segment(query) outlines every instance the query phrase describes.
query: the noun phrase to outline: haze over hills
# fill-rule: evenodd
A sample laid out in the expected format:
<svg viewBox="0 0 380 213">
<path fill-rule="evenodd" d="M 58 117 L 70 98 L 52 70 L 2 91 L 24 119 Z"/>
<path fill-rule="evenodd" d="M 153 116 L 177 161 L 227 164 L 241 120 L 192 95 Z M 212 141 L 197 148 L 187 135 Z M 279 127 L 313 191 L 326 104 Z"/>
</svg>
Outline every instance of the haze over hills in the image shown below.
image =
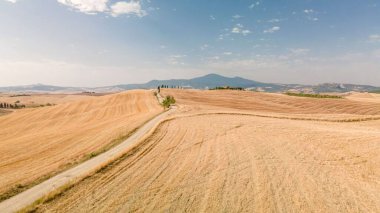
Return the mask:
<svg viewBox="0 0 380 213">
<path fill-rule="evenodd" d="M 239 87 L 251 90 L 270 92 L 280 92 L 291 91 L 312 93 L 329 92 L 348 92 L 352 91 L 363 92 L 369 92 L 380 91 L 380 87 L 378 87 L 367 85 L 343 84 L 339 83 L 327 83 L 315 85 L 287 84 L 265 83 L 238 77 L 227 77 L 216 74 L 209 74 L 204 76 L 188 79 L 153 80 L 142 84 L 125 84 L 101 87 L 67 87 L 47 85 L 39 84 L 22 86 L 0 87 L 0 92 L 10 92 L 21 93 L 25 92 L 38 93 L 65 93 L 88 92 L 115 92 L 134 89 L 151 89 L 156 88 L 161 85 L 165 85 L 184 88 L 205 89 L 211 89 L 217 87 L 229 86 L 232 87 Z"/>
</svg>

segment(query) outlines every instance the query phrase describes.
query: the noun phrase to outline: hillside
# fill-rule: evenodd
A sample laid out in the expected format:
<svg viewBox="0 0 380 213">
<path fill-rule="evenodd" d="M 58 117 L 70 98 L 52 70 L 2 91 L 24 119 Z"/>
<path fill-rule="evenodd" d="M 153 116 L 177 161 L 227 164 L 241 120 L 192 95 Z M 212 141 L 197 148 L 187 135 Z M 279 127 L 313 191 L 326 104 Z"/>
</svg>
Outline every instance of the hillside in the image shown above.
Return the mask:
<svg viewBox="0 0 380 213">
<path fill-rule="evenodd" d="M 320 119 L 322 114 L 331 118 L 339 115 L 348 119 L 355 115 L 364 114 L 373 116 L 380 114 L 379 104 L 346 100 L 325 100 L 295 97 L 278 94 L 257 93 L 240 91 L 204 91 L 164 89 L 162 93 L 174 95 L 178 101 L 178 115 L 160 124 L 150 137 L 130 149 L 124 156 L 79 182 L 46 203 L 36 206 L 36 212 L 223 212 L 380 212 L 379 190 L 380 164 L 379 152 L 380 120 L 361 122 L 334 122 L 287 119 L 299 116 L 298 111 Z M 268 115 L 282 115 L 284 117 L 262 117 L 254 115 L 263 111 Z"/>
<path fill-rule="evenodd" d="M 43 108 L 25 109 L 0 117 L 0 198 L 16 192 L 49 176 L 89 157 L 118 142 L 148 120 L 163 111 L 151 91 L 136 90 L 117 94 L 90 98 Z"/>
<path fill-rule="evenodd" d="M 252 92 L 246 91 L 227 91 L 209 90 L 205 91 L 197 90 L 182 90 L 164 89 L 162 93 L 166 95 L 170 95 L 175 97 L 178 104 L 185 105 L 196 106 L 200 109 L 213 107 L 214 108 L 219 108 L 235 110 L 253 111 L 262 113 L 294 115 L 298 115 L 303 118 L 313 116 L 321 117 L 323 115 L 330 115 L 347 117 L 347 115 L 356 117 L 365 116 L 371 117 L 380 115 L 380 103 L 378 102 L 380 99 L 374 98 L 372 102 L 364 101 L 358 101 L 347 99 L 318 99 L 298 97 L 294 97 L 282 94 Z"/>
</svg>

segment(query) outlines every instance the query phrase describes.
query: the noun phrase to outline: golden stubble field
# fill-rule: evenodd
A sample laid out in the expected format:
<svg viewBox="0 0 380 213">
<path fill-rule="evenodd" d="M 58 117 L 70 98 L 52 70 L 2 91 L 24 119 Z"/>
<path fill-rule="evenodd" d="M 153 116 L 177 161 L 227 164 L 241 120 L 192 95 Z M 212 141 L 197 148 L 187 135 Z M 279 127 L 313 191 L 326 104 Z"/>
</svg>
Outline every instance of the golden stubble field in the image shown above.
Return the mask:
<svg viewBox="0 0 380 213">
<path fill-rule="evenodd" d="M 49 202 L 38 206 L 38 211 L 45 212 L 153 212 L 339 212 L 380 212 L 380 120 L 356 121 L 352 118 L 376 118 L 380 113 L 380 105 L 375 101 L 334 100 L 303 98 L 274 94 L 227 91 L 164 90 L 163 94 L 173 94 L 179 103 L 176 115 L 161 124 L 150 137 L 129 150 L 126 155 L 98 172 L 76 184 L 70 189 Z M 299 120 L 307 115 L 309 119 Z"/>
<path fill-rule="evenodd" d="M 24 94 L 0 93 L 0 103 L 6 103 L 11 104 L 18 103 L 18 105 L 24 105 L 27 107 L 39 107 L 42 105 L 44 106 L 49 105 L 53 105 L 71 102 L 76 101 L 81 101 L 92 98 L 91 93 L 89 94 L 84 93 L 82 94 L 28 94 Z"/>
<path fill-rule="evenodd" d="M 98 97 L 90 97 L 70 96 L 70 101 L 66 100 L 54 106 L 22 109 L 0 117 L 0 193 L 1 197 L 7 197 L 33 184 L 82 160 L 90 157 L 119 141 L 116 140 L 124 137 L 153 117 L 162 112 L 162 108 L 158 103 L 152 91 L 136 90 L 127 92 Z"/>
</svg>

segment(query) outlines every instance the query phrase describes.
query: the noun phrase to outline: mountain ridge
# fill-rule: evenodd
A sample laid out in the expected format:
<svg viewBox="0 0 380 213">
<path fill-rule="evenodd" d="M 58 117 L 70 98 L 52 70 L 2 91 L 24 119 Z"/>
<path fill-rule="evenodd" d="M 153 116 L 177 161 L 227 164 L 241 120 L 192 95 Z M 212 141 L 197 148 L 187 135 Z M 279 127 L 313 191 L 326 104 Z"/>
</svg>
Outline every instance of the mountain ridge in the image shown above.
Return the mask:
<svg viewBox="0 0 380 213">
<path fill-rule="evenodd" d="M 237 76 L 233 77 L 227 77 L 213 73 L 189 79 L 150 80 L 146 83 L 136 84 L 122 84 L 98 87 L 71 87 L 37 84 L 18 86 L 0 87 L 0 92 L 11 92 L 20 93 L 24 92 L 39 93 L 57 93 L 64 92 L 68 93 L 87 92 L 116 92 L 134 89 L 154 89 L 161 85 L 165 85 L 184 88 L 205 89 L 211 89 L 217 87 L 229 86 L 232 87 L 240 87 L 251 90 L 270 92 L 283 92 L 288 91 L 312 93 L 329 92 L 348 92 L 352 91 L 365 92 L 380 91 L 380 87 L 365 85 L 348 84 L 338 83 L 326 83 L 314 85 L 290 84 L 266 83 L 248 79 Z"/>
</svg>

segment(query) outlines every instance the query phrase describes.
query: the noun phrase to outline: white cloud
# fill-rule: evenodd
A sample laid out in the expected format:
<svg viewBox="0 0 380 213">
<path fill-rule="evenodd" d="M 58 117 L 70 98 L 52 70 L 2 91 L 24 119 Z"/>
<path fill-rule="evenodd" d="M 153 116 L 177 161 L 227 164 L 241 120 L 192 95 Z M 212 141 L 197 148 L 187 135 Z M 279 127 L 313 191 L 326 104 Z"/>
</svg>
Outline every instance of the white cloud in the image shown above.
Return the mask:
<svg viewBox="0 0 380 213">
<path fill-rule="evenodd" d="M 277 23 L 281 21 L 280 19 L 275 19 L 277 18 L 269 20 L 267 21 L 270 23 Z"/>
<path fill-rule="evenodd" d="M 242 30 L 241 33 L 245 36 L 251 33 L 251 31 L 249 30 Z"/>
<path fill-rule="evenodd" d="M 306 9 L 304 10 L 303 11 L 306 15 L 307 19 L 311 21 L 319 21 L 319 18 L 314 16 L 317 14 L 320 14 L 312 9 Z"/>
<path fill-rule="evenodd" d="M 134 15 L 141 17 L 148 15 L 146 11 L 142 9 L 141 5 L 139 0 L 123 1 L 119 1 L 113 4 L 109 8 L 109 0 L 56 0 L 60 3 L 80 12 L 87 14 L 91 14 L 106 13 L 110 14 L 114 17 L 125 14 Z M 12 0 L 10 1 L 16 1 Z"/>
<path fill-rule="evenodd" d="M 298 48 L 296 49 L 290 49 L 290 51 L 292 54 L 293 55 L 299 56 L 300 55 L 304 55 L 310 52 L 310 49 Z"/>
<path fill-rule="evenodd" d="M 244 29 L 244 26 L 241 24 L 236 24 L 235 27 L 234 26 L 231 30 L 231 33 L 240 34 L 244 35 L 245 36 L 251 33 L 251 31 L 247 29 Z"/>
<path fill-rule="evenodd" d="M 369 41 L 372 42 L 380 42 L 380 34 L 373 34 L 369 36 Z"/>
<path fill-rule="evenodd" d="M 224 52 L 223 55 L 232 55 L 232 52 Z"/>
<path fill-rule="evenodd" d="M 187 57 L 187 55 L 170 55 L 167 60 L 167 63 L 173 65 L 185 65 L 184 61 L 183 63 L 183 58 Z"/>
<path fill-rule="evenodd" d="M 213 21 L 217 19 L 212 15 L 209 16 L 210 20 L 212 20 Z"/>
<path fill-rule="evenodd" d="M 235 18 L 233 19 L 238 19 L 244 17 L 242 16 L 237 14 L 231 17 Z"/>
<path fill-rule="evenodd" d="M 315 12 L 314 11 L 313 9 L 305 9 L 303 12 L 307 14 L 311 14 Z"/>
<path fill-rule="evenodd" d="M 260 2 L 255 2 L 257 3 L 254 3 L 250 5 L 249 4 L 249 9 L 252 9 L 257 6 L 260 5 Z"/>
<path fill-rule="evenodd" d="M 12 3 L 16 3 L 18 1 L 16 0 L 4 0 L 9 2 Z"/>
<path fill-rule="evenodd" d="M 263 31 L 265 33 L 273 33 L 280 30 L 280 27 L 279 26 L 275 26 L 273 27 Z"/>
<path fill-rule="evenodd" d="M 234 33 L 240 33 L 241 31 L 241 29 L 237 27 L 233 27 L 235 28 L 232 28 L 231 32 Z"/>
<path fill-rule="evenodd" d="M 202 51 L 207 49 L 209 46 L 208 44 L 205 44 L 200 47 L 200 48 Z"/>
<path fill-rule="evenodd" d="M 143 10 L 142 11 L 141 5 L 139 1 L 132 1 L 128 2 L 122 1 L 118 1 L 120 2 L 117 2 L 111 6 L 111 15 L 115 17 L 120 15 L 127 14 L 133 14 L 139 17 L 142 17 L 147 15 L 147 12 Z"/>
<path fill-rule="evenodd" d="M 108 9 L 108 5 L 107 7 L 108 0 L 56 0 L 60 3 L 64 5 L 68 6 L 77 10 L 84 13 L 89 14 L 96 14 L 102 12 L 106 12 Z"/>
</svg>

